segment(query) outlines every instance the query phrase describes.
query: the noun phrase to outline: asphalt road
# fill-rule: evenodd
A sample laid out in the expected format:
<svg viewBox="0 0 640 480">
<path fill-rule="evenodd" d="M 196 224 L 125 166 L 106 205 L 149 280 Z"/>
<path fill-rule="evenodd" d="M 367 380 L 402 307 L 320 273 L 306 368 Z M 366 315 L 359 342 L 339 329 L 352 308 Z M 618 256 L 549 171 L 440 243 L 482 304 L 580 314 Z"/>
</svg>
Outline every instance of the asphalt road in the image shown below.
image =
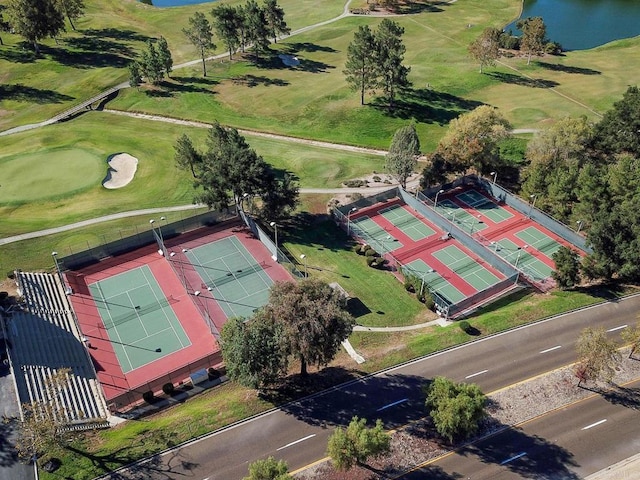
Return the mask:
<svg viewBox="0 0 640 480">
<path fill-rule="evenodd" d="M 640 452 L 640 435 L 638 435 L 640 399 L 639 382 L 627 385 L 627 397 L 614 396 L 607 398 L 596 396 L 543 416 L 527 423 L 521 428 L 510 428 L 499 434 L 465 448 L 402 477 L 405 480 L 431 479 L 504 480 L 528 478 L 556 480 L 578 480 Z"/>
<path fill-rule="evenodd" d="M 132 469 L 122 470 L 108 477 L 114 479 L 183 479 L 186 473 L 192 479 L 227 480 L 241 479 L 247 472 L 247 465 L 255 460 L 272 455 L 287 461 L 292 471 L 324 457 L 327 439 L 335 425 L 346 424 L 355 415 L 371 419 L 381 418 L 387 428 L 397 427 L 425 415 L 421 387 L 427 379 L 440 375 L 459 381 L 475 382 L 487 393 L 508 386 L 575 361 L 574 344 L 581 330 L 588 326 L 601 326 L 611 331 L 610 335 L 617 336 L 623 325 L 635 324 L 640 306 L 640 295 L 620 301 L 607 303 L 493 336 L 392 369 L 380 374 L 362 379 L 289 405 L 154 458 Z"/>
</svg>

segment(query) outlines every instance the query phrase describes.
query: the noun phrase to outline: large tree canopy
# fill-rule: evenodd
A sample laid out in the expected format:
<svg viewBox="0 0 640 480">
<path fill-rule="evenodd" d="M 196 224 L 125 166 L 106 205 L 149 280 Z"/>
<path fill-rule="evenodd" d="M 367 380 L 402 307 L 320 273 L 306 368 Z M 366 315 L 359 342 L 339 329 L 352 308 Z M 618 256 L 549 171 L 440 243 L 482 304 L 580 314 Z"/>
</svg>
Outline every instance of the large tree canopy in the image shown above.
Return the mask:
<svg viewBox="0 0 640 480">
<path fill-rule="evenodd" d="M 57 8 L 59 9 L 61 13 L 67 17 L 71 26 L 74 31 L 76 30 L 73 20 L 80 18 L 84 13 L 84 0 L 55 0 Z"/>
<path fill-rule="evenodd" d="M 482 73 L 485 66 L 494 66 L 500 54 L 499 49 L 500 37 L 502 33 L 500 30 L 490 27 L 488 27 L 483 30 L 482 34 L 471 43 L 468 50 L 472 58 L 478 62 L 480 66 L 480 73 Z"/>
<path fill-rule="evenodd" d="M 520 44 L 520 50 L 528 56 L 527 64 L 529 64 L 532 56 L 535 55 L 540 55 L 544 53 L 546 34 L 546 27 L 542 18 L 540 17 L 531 17 L 518 21 L 516 25 L 522 32 L 522 36 Z"/>
<path fill-rule="evenodd" d="M 402 89 L 410 85 L 408 78 L 410 68 L 403 65 L 404 55 L 406 48 L 402 42 L 402 36 L 404 33 L 404 28 L 394 21 L 385 18 L 381 22 L 378 28 L 375 32 L 376 56 L 379 72 L 379 83 L 387 99 L 390 108 L 393 107 L 394 101 L 398 92 Z"/>
<path fill-rule="evenodd" d="M 264 15 L 267 29 L 275 44 L 279 35 L 288 35 L 290 32 L 290 28 L 288 27 L 284 18 L 285 13 L 281 6 L 277 4 L 277 0 L 264 0 Z"/>
<path fill-rule="evenodd" d="M 63 13 L 54 0 L 8 0 L 6 14 L 9 23 L 15 32 L 22 37 L 28 42 L 32 44 L 36 53 L 40 52 L 38 41 L 44 38 L 56 36 L 65 29 Z"/>
<path fill-rule="evenodd" d="M 196 189 L 196 200 L 218 210 L 226 209 L 232 202 L 239 209 L 244 209 L 243 198 L 248 197 L 259 197 L 260 211 L 254 212 L 275 221 L 288 216 L 298 203 L 298 187 L 286 173 L 283 178 L 278 178 L 270 167 L 247 143 L 245 139 L 236 129 L 226 128 L 216 122 L 210 131 L 207 141 L 207 150 L 200 154 L 181 136 L 175 146 L 177 163 L 180 168 L 190 167 L 194 176 L 194 185 Z"/>
<path fill-rule="evenodd" d="M 388 154 L 386 156 L 386 171 L 390 174 L 401 184 L 402 188 L 406 188 L 406 181 L 413 172 L 417 163 L 417 158 L 420 153 L 420 142 L 414 125 L 410 125 L 401 128 L 396 131 L 392 140 Z"/>
<path fill-rule="evenodd" d="M 364 98 L 366 92 L 370 92 L 374 90 L 378 83 L 378 74 L 379 70 L 377 61 L 375 36 L 367 25 L 363 25 L 355 32 L 353 40 L 349 45 L 347 49 L 347 60 L 343 72 L 349 85 L 352 90 L 360 92 L 360 97 L 361 105 L 365 104 Z"/>
<path fill-rule="evenodd" d="M 487 174 L 497 168 L 501 163 L 499 152 L 499 142 L 509 137 L 511 128 L 509 122 L 493 107 L 483 105 L 470 112 L 462 115 L 451 122 L 447 132 L 438 145 L 436 152 L 457 172 L 466 172 L 473 169 L 482 174 Z"/>
<path fill-rule="evenodd" d="M 607 111 L 602 119 L 595 127 L 593 144 L 597 151 L 605 155 L 609 155 L 626 152 L 640 158 L 640 91 L 637 86 L 630 86 L 620 101 L 616 102 L 611 110 Z"/>
</svg>

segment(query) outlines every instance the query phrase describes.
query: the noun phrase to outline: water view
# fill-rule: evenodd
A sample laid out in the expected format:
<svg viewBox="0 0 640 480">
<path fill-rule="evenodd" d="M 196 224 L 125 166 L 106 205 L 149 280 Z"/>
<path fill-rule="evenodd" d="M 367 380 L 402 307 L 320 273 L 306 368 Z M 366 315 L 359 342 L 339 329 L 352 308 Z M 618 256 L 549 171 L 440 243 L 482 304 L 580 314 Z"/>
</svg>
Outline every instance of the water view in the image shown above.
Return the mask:
<svg viewBox="0 0 640 480">
<path fill-rule="evenodd" d="M 636 0 L 525 0 L 523 12 L 521 18 L 534 17 L 542 17 L 547 28 L 547 35 L 549 39 L 560 43 L 565 50 L 576 50 L 589 49 L 616 40 L 640 35 L 640 1 Z M 513 30 L 514 34 L 519 34 L 513 22 L 504 29 Z"/>
</svg>

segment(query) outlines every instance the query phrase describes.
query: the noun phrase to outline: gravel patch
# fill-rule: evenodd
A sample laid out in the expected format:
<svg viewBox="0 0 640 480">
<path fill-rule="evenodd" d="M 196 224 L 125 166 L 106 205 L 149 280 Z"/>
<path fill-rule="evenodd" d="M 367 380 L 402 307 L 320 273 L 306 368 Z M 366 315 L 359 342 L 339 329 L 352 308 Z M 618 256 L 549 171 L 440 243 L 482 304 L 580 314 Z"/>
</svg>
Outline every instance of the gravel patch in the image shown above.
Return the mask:
<svg viewBox="0 0 640 480">
<path fill-rule="evenodd" d="M 492 393 L 488 397 L 488 416 L 475 440 L 496 432 L 509 426 L 513 426 L 594 395 L 610 396 L 617 403 L 628 401 L 630 405 L 635 405 L 637 399 L 629 397 L 629 393 L 623 388 L 625 384 L 640 378 L 640 360 L 628 359 L 629 349 L 621 350 L 622 361 L 611 384 L 585 384 L 583 389 L 577 386 L 577 379 L 573 372 L 573 366 L 567 366 L 532 379 Z M 410 468 L 434 459 L 463 445 L 450 445 L 439 438 L 429 418 L 425 418 L 392 433 L 391 448 L 390 454 L 371 460 L 368 465 L 372 468 L 357 467 L 347 472 L 339 472 L 334 469 L 329 461 L 318 464 L 295 475 L 296 479 L 315 480 L 380 480 L 392 478 Z"/>
</svg>

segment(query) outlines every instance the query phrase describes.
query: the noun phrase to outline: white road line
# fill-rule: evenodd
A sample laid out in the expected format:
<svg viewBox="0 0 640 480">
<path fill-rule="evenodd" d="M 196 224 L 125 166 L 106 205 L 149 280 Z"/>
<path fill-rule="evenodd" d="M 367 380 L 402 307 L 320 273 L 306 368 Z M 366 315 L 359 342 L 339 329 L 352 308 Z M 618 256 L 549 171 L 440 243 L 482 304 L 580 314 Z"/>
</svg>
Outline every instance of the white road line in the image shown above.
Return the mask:
<svg viewBox="0 0 640 480">
<path fill-rule="evenodd" d="M 586 430 L 599 425 L 607 421 L 607 419 L 604 419 L 589 425 L 582 428 L 582 430 Z"/>
<path fill-rule="evenodd" d="M 526 452 L 522 452 L 518 454 L 501 462 L 500 465 L 504 465 L 512 461 L 522 457 L 526 455 Z"/>
<path fill-rule="evenodd" d="M 469 375 L 464 378 L 467 379 L 483 374 L 488 372 L 488 370 L 482 370 L 484 371 L 477 372 Z"/>
<path fill-rule="evenodd" d="M 626 324 L 624 325 L 612 328 L 607 330 L 607 332 L 611 332 L 623 329 L 627 327 L 628 325 Z"/>
<path fill-rule="evenodd" d="M 382 411 L 386 409 L 394 406 L 405 402 L 408 401 L 408 398 L 406 398 L 389 404 L 377 409 L 377 412 Z"/>
<path fill-rule="evenodd" d="M 541 351 L 539 353 L 541 354 L 550 352 L 561 348 L 561 345 L 558 345 Z"/>
<path fill-rule="evenodd" d="M 292 446 L 299 443 L 314 437 L 316 436 L 316 434 L 312 434 L 307 436 L 290 443 L 278 448 L 276 451 L 279 451 Z"/>
</svg>

